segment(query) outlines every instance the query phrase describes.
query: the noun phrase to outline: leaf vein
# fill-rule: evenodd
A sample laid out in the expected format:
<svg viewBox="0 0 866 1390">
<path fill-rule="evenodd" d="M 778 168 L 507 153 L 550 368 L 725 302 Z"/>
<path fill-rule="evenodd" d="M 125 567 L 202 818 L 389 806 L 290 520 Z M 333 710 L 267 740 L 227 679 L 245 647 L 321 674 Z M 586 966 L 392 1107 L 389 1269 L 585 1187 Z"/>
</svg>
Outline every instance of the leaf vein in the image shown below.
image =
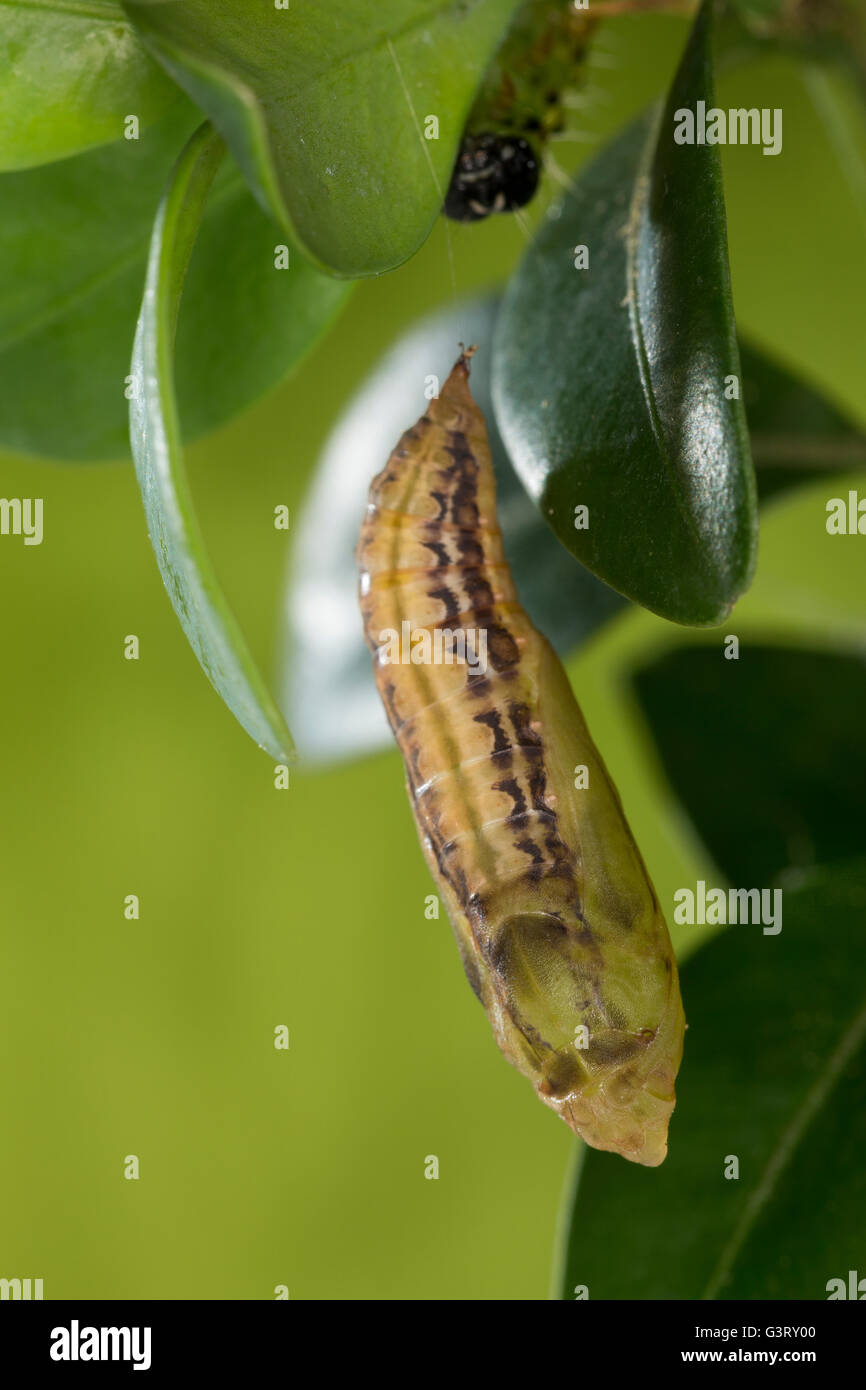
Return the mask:
<svg viewBox="0 0 866 1390">
<path fill-rule="evenodd" d="M 729 1240 L 723 1249 L 702 1296 L 703 1301 L 715 1299 L 729 1278 L 746 1241 L 762 1212 L 772 1197 L 777 1181 L 790 1162 L 808 1127 L 838 1081 L 844 1069 L 866 1037 L 866 1001 L 829 1058 L 825 1068 L 812 1085 L 770 1154 L 757 1185 L 751 1194 Z"/>
</svg>

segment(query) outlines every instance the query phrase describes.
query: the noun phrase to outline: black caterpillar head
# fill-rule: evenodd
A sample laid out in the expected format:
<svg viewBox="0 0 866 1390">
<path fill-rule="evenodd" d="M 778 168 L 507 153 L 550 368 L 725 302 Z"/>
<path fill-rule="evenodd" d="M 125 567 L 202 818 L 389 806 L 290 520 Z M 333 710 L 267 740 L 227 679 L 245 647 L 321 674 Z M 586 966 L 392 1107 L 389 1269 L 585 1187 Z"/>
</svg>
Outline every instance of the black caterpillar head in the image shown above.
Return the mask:
<svg viewBox="0 0 866 1390">
<path fill-rule="evenodd" d="M 462 222 L 478 221 L 495 212 L 508 212 L 526 205 L 534 195 L 539 181 L 539 165 L 535 151 L 526 139 L 506 134 L 486 134 L 466 135 L 456 162 L 444 204 L 444 212 L 451 219 Z"/>
</svg>

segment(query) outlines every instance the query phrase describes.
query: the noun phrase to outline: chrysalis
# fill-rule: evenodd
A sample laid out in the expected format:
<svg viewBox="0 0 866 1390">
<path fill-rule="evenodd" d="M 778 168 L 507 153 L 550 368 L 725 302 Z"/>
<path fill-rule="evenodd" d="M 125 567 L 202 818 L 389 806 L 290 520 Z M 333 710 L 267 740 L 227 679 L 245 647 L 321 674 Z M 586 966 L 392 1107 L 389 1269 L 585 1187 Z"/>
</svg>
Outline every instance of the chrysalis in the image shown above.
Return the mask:
<svg viewBox="0 0 866 1390">
<path fill-rule="evenodd" d="M 417 424 L 403 435 L 383 471 L 373 481 L 358 549 L 362 614 L 380 693 L 405 762 L 408 789 L 426 859 L 450 915 L 468 980 L 485 1009 L 502 1052 L 533 1084 L 538 1095 L 589 1144 L 652 1167 L 663 1161 L 685 1028 L 676 965 L 664 917 L 600 754 L 595 749 L 558 656 L 519 606 L 497 525 L 494 476 L 484 420 L 469 391 L 469 352 L 462 353 L 440 394 Z"/>
<path fill-rule="evenodd" d="M 444 205 L 446 215 L 456 221 L 475 222 L 495 212 L 511 212 L 531 201 L 538 185 L 543 152 L 550 137 L 562 131 L 565 123 L 564 93 L 575 83 L 595 22 L 568 0 L 524 0 L 484 79 L 469 116 Z"/>
</svg>

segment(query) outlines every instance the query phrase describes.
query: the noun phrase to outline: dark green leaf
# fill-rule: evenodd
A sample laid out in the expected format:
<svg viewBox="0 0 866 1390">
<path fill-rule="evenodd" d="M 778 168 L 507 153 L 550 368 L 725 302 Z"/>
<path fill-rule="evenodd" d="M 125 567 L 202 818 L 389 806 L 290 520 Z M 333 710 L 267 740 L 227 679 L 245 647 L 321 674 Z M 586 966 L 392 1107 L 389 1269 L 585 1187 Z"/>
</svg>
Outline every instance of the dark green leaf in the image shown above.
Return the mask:
<svg viewBox="0 0 866 1390">
<path fill-rule="evenodd" d="M 293 752 L 290 734 L 263 681 L 219 585 L 206 552 L 193 507 L 185 471 L 173 377 L 173 348 L 183 282 L 208 193 L 224 149 L 222 140 L 207 123 L 192 138 L 177 163 L 155 222 L 132 363 L 133 393 L 130 405 L 130 437 L 150 535 L 165 587 L 194 652 L 211 683 L 253 739 L 276 759 L 284 762 Z"/>
<path fill-rule="evenodd" d="M 443 382 L 463 342 L 480 345 L 472 364 L 471 390 L 487 419 L 498 486 L 498 509 L 507 551 L 521 599 L 535 622 L 564 654 L 576 646 L 623 606 L 623 599 L 592 576 L 561 547 L 542 522 L 511 467 L 492 418 L 489 382 L 490 348 L 498 300 L 468 301 L 423 320 L 395 345 L 355 397 L 326 444 L 314 484 L 298 527 L 287 597 L 288 624 L 283 703 L 304 755 L 325 758 L 353 755 L 392 742 L 373 678 L 358 611 L 355 550 L 371 478 L 382 468 L 401 433 L 423 413 L 425 380 L 433 373 Z"/>
<path fill-rule="evenodd" d="M 755 561 L 756 531 L 755 489 L 742 401 L 726 398 L 726 385 L 740 375 L 728 272 L 724 205 L 717 147 L 674 143 L 675 111 L 712 103 L 710 7 L 703 5 L 665 106 L 630 129 L 586 168 L 576 188 L 542 228 L 509 288 L 498 327 L 494 365 L 494 397 L 500 428 L 517 470 L 557 536 L 595 573 L 632 599 L 673 621 L 698 625 L 719 623 L 749 582 Z M 575 269 L 573 247 L 589 247 L 589 269 Z M 589 508 L 588 528 L 575 529 L 576 506 Z"/>
<path fill-rule="evenodd" d="M 319 0 L 293 0 L 289 9 L 278 9 L 259 0 L 237 0 L 229 7 L 206 0 L 127 0 L 126 7 L 156 56 L 223 133 L 260 200 L 286 228 L 291 228 L 312 259 L 341 277 L 364 276 L 392 268 L 410 257 L 426 238 L 439 212 L 474 91 L 515 7 L 516 0 L 354 0 L 350 5 L 322 5 Z M 438 118 L 438 138 L 426 139 L 422 130 L 428 115 Z"/>
<path fill-rule="evenodd" d="M 686 809 L 719 869 L 736 885 L 768 884 L 786 869 L 806 870 L 862 852 L 866 806 L 866 662 L 859 657 L 753 645 L 743 644 L 738 661 L 725 660 L 718 648 L 678 648 L 635 675 L 636 688 L 674 792 Z"/>
<path fill-rule="evenodd" d="M 866 1140 L 866 1013 L 863 922 L 866 909 L 866 859 L 822 872 L 797 892 L 785 892 L 782 932 L 765 936 L 760 926 L 733 926 L 696 953 L 684 966 L 682 988 L 689 1026 L 666 1162 L 658 1169 L 640 1168 L 588 1150 L 566 1231 L 559 1297 L 573 1299 L 576 1285 L 588 1285 L 589 1299 L 827 1299 L 829 1281 L 862 1267 L 862 1234 L 866 1221 L 866 1176 L 861 1158 Z M 732 1156 L 739 1161 L 739 1178 L 724 1176 Z"/>
<path fill-rule="evenodd" d="M 136 116 L 141 131 L 180 97 L 176 86 L 151 58 L 116 0 L 0 0 L 0 170 L 19 169 L 61 159 L 86 149 L 123 138 L 127 116 Z"/>
<path fill-rule="evenodd" d="M 170 167 L 200 117 L 188 107 L 145 132 L 138 142 L 125 141 L 44 168 L 6 175 L 2 181 L 3 216 L 0 220 L 0 445 L 22 452 L 76 461 L 128 456 L 127 403 L 124 392 L 153 219 Z M 228 160 L 208 205 L 187 283 L 178 347 L 178 385 L 185 438 L 192 438 L 225 420 L 281 378 L 331 320 L 347 289 L 315 271 L 293 252 L 290 271 L 274 270 L 274 247 L 280 236 L 249 194 L 236 168 Z"/>
<path fill-rule="evenodd" d="M 866 434 L 821 395 L 803 381 L 753 347 L 740 341 L 744 396 L 760 500 L 765 501 L 791 489 L 832 473 L 866 465 Z"/>
</svg>

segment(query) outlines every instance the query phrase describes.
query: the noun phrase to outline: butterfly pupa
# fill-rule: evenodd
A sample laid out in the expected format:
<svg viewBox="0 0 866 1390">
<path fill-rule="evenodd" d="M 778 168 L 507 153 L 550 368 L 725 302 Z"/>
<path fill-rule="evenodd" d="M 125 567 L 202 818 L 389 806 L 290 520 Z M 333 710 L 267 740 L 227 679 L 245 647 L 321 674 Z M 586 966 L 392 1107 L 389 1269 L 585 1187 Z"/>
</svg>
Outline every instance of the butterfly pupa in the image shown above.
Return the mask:
<svg viewBox="0 0 866 1390">
<path fill-rule="evenodd" d="M 408 792 L 426 859 L 452 923 L 468 980 L 486 1012 L 501 1051 L 532 1083 L 539 1097 L 590 1145 L 652 1167 L 664 1160 L 685 1028 L 675 959 L 662 911 L 601 756 L 593 743 L 559 658 L 519 605 L 497 522 L 494 475 L 484 420 L 469 391 L 469 352 L 462 353 L 441 391 L 415 426 L 403 434 L 382 472 L 372 482 L 358 548 L 361 610 L 379 691 L 405 764 Z"/>
</svg>

